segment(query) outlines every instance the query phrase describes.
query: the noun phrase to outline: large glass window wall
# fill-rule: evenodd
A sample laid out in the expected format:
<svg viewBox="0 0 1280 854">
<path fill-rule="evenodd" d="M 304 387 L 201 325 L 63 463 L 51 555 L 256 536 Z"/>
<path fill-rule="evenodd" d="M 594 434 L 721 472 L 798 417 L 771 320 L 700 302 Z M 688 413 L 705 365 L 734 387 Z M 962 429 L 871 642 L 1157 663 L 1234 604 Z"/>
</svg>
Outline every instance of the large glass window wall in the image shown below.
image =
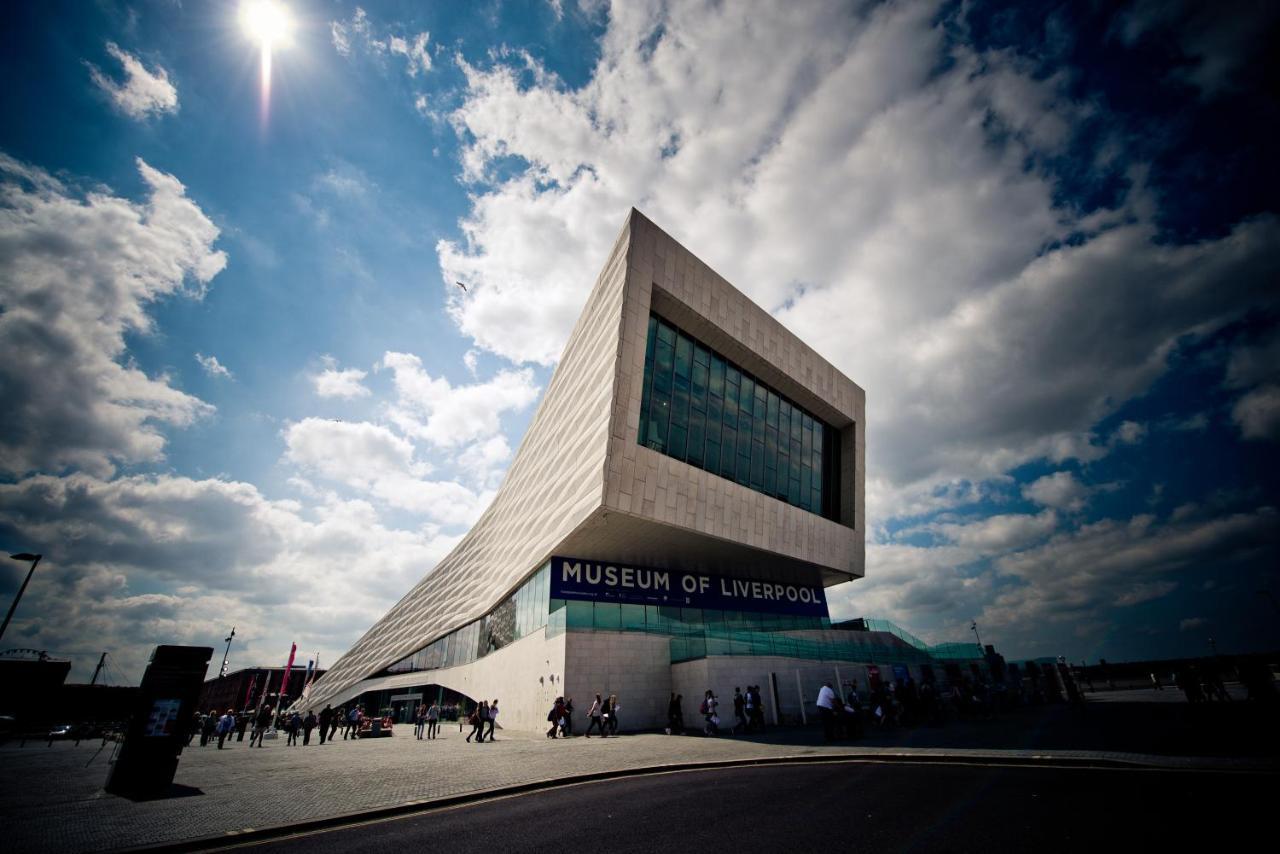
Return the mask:
<svg viewBox="0 0 1280 854">
<path fill-rule="evenodd" d="M 711 629 L 754 631 L 788 631 L 831 628 L 828 617 L 775 614 L 762 612 L 706 609 L 620 603 L 551 599 L 549 625 L 557 629 L 644 631 L 650 633 L 675 635 Z"/>
<path fill-rule="evenodd" d="M 639 434 L 640 444 L 762 493 L 834 520 L 840 516 L 838 431 L 660 317 L 651 314 L 648 327 Z"/>
<path fill-rule="evenodd" d="M 488 614 L 436 640 L 385 669 L 382 674 L 391 674 L 438 669 L 466 664 L 510 644 L 547 625 L 549 609 L 549 581 L 550 565 L 546 564 L 511 596 L 498 605 Z"/>
</svg>

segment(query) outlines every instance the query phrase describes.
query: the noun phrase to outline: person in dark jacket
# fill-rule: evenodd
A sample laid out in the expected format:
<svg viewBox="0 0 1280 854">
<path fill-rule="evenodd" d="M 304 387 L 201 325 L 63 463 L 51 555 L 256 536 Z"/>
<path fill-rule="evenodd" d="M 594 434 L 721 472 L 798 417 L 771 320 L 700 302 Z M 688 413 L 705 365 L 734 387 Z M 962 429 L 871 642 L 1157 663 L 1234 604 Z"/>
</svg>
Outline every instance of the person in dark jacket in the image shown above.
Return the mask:
<svg viewBox="0 0 1280 854">
<path fill-rule="evenodd" d="M 546 737 L 554 739 L 557 735 L 565 716 L 565 705 L 563 699 L 558 697 L 548 715 L 547 719 L 551 726 L 547 732 Z"/>
<path fill-rule="evenodd" d="M 215 710 L 210 710 L 205 717 L 202 725 L 200 747 L 206 746 L 215 734 L 218 720 L 218 716 Z"/>
<path fill-rule="evenodd" d="M 317 724 L 318 720 L 312 710 L 308 710 L 307 714 L 302 723 L 304 735 L 303 740 L 303 746 L 309 745 L 311 733 Z"/>
<path fill-rule="evenodd" d="M 326 743 L 327 736 L 333 721 L 333 711 L 330 705 L 326 705 L 318 717 L 319 729 L 319 737 L 321 746 Z"/>
<path fill-rule="evenodd" d="M 250 739 L 250 747 L 254 746 L 255 738 L 259 749 L 262 745 L 263 737 L 266 731 L 270 726 L 273 718 L 271 705 L 262 707 L 259 712 L 256 718 L 253 732 Z"/>
</svg>

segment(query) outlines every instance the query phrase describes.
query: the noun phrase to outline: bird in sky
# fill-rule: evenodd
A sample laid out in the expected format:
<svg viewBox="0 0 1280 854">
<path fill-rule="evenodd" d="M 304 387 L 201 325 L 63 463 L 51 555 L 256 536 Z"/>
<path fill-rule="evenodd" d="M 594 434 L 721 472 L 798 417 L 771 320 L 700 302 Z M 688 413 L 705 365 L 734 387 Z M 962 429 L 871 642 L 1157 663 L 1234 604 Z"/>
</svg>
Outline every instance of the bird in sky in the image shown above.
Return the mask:
<svg viewBox="0 0 1280 854">
<path fill-rule="evenodd" d="M 464 293 L 468 292 L 466 285 L 460 281 L 454 282 L 462 289 Z"/>
</svg>

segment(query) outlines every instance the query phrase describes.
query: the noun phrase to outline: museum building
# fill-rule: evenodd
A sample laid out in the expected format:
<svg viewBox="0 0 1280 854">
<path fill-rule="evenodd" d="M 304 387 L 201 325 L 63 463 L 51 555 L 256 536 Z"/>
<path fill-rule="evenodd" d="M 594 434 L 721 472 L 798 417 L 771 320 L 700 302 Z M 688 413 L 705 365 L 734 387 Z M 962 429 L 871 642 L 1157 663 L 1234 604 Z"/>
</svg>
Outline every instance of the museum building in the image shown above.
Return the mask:
<svg viewBox="0 0 1280 854">
<path fill-rule="evenodd" d="M 953 679 L 982 667 L 982 653 L 974 643 L 930 647 L 889 624 L 861 621 L 833 627 L 827 610 L 826 588 L 862 577 L 864 570 L 865 395 L 862 389 L 640 213 L 632 210 L 589 296 L 508 473 L 490 506 L 458 545 L 317 681 L 299 706 L 316 709 L 357 703 L 404 721 L 416 704 L 439 698 L 500 699 L 502 727 L 545 730 L 547 712 L 557 696 L 572 697 L 581 717 L 595 694 L 618 694 L 622 729 L 662 727 L 671 693 L 682 694 L 690 721 L 708 687 L 727 701 L 736 686 L 761 685 L 768 721 L 804 720 L 823 681 L 865 684 L 877 678 Z"/>
</svg>

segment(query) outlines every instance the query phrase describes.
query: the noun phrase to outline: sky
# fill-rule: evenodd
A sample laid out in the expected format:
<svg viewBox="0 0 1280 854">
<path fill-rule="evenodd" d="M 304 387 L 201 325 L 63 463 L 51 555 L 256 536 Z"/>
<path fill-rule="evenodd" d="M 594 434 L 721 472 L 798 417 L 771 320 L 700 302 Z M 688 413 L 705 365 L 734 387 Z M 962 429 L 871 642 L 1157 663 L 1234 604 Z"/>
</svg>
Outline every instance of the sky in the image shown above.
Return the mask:
<svg viewBox="0 0 1280 854">
<path fill-rule="evenodd" d="M 1011 658 L 1136 659 L 1279 647 L 1280 184 L 1274 148 L 1280 118 L 1275 3 L 683 2 L 576 0 L 457 3 L 286 1 L 292 32 L 272 45 L 268 88 L 260 43 L 244 31 L 236 2 L 4 3 L 0 56 L 0 548 L 45 555 L 1 644 L 71 657 L 74 679 L 86 679 L 104 649 L 116 682 L 135 683 L 157 642 L 216 646 L 235 627 L 230 668 L 283 663 L 290 649 L 329 665 L 457 543 L 494 495 L 625 215 L 634 205 L 867 390 L 867 576 L 827 591 L 833 617 L 886 617 L 931 642 L 981 637 Z M 9 603 L 28 567 L 11 560 L 0 567 L 0 602 Z"/>
</svg>

